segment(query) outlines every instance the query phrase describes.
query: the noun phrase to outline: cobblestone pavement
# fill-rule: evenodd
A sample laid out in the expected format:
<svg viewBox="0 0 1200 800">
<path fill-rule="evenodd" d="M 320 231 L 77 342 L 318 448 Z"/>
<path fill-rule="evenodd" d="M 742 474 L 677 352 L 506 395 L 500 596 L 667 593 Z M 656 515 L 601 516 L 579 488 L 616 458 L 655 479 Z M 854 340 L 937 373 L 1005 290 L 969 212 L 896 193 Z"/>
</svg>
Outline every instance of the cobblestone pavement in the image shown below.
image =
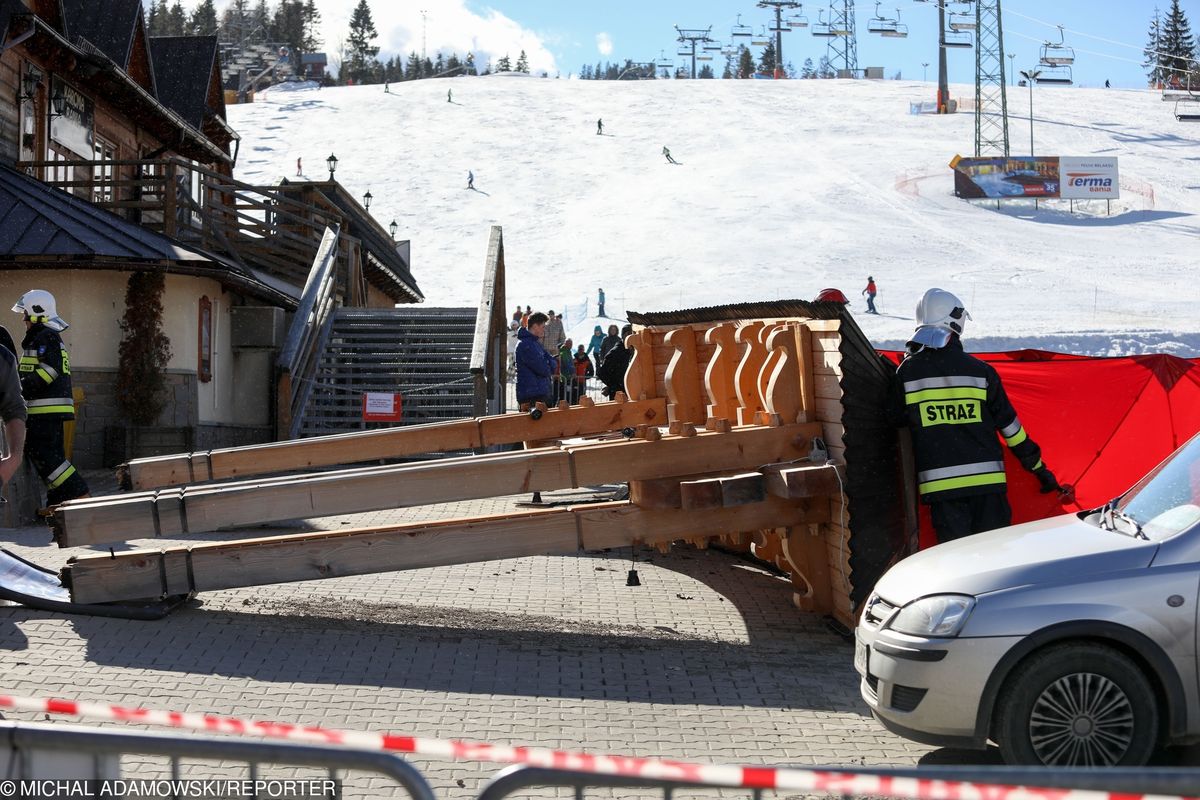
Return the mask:
<svg viewBox="0 0 1200 800">
<path fill-rule="evenodd" d="M 737 556 L 679 547 L 667 556 L 648 549 L 637 553 L 638 588 L 626 586 L 631 550 L 572 557 L 538 557 L 208 593 L 160 622 L 140 622 L 0 608 L 0 651 L 5 675 L 1 691 L 352 728 L 626 754 L 761 764 L 915 764 L 921 759 L 956 757 L 891 736 L 867 715 L 852 667 L 852 646 L 818 618 L 792 609 L 788 584 Z M 311 520 L 211 534 L 209 540 L 505 511 L 518 497 Z M 413 759 L 441 797 L 470 797 L 499 766 Z M 45 529 L 25 528 L 0 533 L 14 553 L 55 569 L 79 552 L 54 548 Z M 547 500 L 582 499 L 579 491 L 545 494 Z M 368 796 L 387 795 L 387 788 L 372 782 Z"/>
</svg>

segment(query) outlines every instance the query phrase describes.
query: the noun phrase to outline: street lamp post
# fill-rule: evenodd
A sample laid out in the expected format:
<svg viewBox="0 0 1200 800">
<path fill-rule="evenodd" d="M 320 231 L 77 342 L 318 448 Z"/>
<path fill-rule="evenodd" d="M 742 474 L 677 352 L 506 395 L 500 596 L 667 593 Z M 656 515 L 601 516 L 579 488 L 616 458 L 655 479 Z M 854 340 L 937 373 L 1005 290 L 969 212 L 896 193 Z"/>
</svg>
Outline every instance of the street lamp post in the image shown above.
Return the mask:
<svg viewBox="0 0 1200 800">
<path fill-rule="evenodd" d="M 331 154 L 327 159 L 327 166 L 329 170 L 329 180 L 331 183 L 334 179 L 334 175 L 338 162 L 336 155 Z"/>
<path fill-rule="evenodd" d="M 373 197 L 373 196 L 369 190 L 364 194 L 363 198 L 364 210 L 369 211 Z"/>
<path fill-rule="evenodd" d="M 1030 109 L 1030 156 L 1034 156 L 1033 110 L 1033 86 L 1036 80 L 1041 75 L 1041 70 L 1024 70 L 1020 73 L 1028 84 L 1030 97 L 1029 101 Z"/>
</svg>

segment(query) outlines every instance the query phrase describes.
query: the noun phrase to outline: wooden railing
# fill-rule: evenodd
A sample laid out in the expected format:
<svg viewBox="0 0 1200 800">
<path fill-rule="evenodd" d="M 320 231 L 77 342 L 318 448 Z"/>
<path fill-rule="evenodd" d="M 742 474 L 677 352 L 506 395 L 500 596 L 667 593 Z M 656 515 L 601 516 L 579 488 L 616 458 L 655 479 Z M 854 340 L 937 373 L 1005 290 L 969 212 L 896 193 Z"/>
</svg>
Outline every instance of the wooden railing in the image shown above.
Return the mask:
<svg viewBox="0 0 1200 800">
<path fill-rule="evenodd" d="M 507 353 L 507 328 L 503 236 L 501 226 L 492 226 L 473 341 L 470 369 L 474 379 L 474 395 L 473 412 L 475 416 L 505 413 Z"/>
<path fill-rule="evenodd" d="M 298 436 L 303 410 L 311 392 L 318 361 L 324 348 L 337 304 L 337 295 L 335 291 L 337 254 L 339 231 L 337 225 L 326 229 L 318 254 L 315 258 L 290 329 L 277 360 L 277 438 L 294 438 Z"/>
<path fill-rule="evenodd" d="M 327 226 L 339 224 L 341 217 L 327 210 L 265 188 L 253 186 L 178 158 L 155 160 L 72 161 L 68 162 L 43 161 L 23 162 L 18 166 L 50 185 L 69 192 L 140 225 L 247 266 L 252 266 L 299 284 L 315 258 Z M 345 240 L 339 244 L 344 255 L 353 244 Z"/>
</svg>

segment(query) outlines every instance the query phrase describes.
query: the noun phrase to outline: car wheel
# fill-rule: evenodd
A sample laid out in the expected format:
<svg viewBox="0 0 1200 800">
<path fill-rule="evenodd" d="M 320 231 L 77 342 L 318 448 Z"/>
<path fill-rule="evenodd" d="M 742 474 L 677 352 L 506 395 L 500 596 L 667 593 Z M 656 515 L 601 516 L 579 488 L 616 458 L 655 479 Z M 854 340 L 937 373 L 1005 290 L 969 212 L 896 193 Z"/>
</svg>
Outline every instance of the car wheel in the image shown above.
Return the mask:
<svg viewBox="0 0 1200 800">
<path fill-rule="evenodd" d="M 1140 666 L 1123 654 L 1102 644 L 1070 643 L 1051 647 L 1032 656 L 1014 670 L 998 699 L 995 733 L 1004 760 L 1011 764 L 1081 766 L 1144 765 L 1156 748 L 1159 728 L 1159 713 L 1153 688 Z"/>
</svg>

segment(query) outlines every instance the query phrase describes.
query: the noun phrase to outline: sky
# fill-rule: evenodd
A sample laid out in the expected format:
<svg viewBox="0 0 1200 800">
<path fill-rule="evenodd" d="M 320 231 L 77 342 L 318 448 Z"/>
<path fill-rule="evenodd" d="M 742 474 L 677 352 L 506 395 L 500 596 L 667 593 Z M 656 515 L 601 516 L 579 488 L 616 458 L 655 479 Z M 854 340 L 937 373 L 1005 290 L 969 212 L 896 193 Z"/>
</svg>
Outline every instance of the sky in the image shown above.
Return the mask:
<svg viewBox="0 0 1200 800">
<path fill-rule="evenodd" d="M 647 61 L 661 55 L 676 60 L 675 24 L 682 28 L 712 28 L 712 37 L 727 43 L 738 16 L 757 31 L 774 17 L 751 0 L 739 2 L 707 0 L 609 0 L 605 2 L 563 2 L 559 0 L 500 0 L 490 3 L 467 0 L 376 0 L 370 2 L 383 56 L 422 50 L 422 34 L 426 52 L 475 52 L 478 64 L 508 53 L 514 58 L 524 48 L 533 70 L 566 77 L 578 74 L 582 65 L 606 61 Z M 1059 41 L 1058 25 L 1065 26 L 1064 40 L 1075 50 L 1074 79 L 1082 86 L 1141 87 L 1145 85 L 1142 50 L 1155 6 L 1168 7 L 1168 0 L 1003 0 L 1004 50 L 1015 58 L 1005 60 L 1007 72 L 1036 66 L 1043 41 Z M 877 6 L 881 17 L 896 17 L 910 29 L 908 39 L 887 39 L 867 32 L 868 22 L 876 14 L 876 3 L 858 0 L 856 16 L 859 67 L 882 66 L 888 78 L 899 72 L 906 79 L 937 79 L 937 3 L 911 0 L 886 0 Z M 350 13 L 359 0 L 317 0 L 324 21 L 324 49 L 334 57 L 347 32 Z M 784 34 L 784 57 L 798 68 L 810 57 L 816 62 L 826 51 L 825 40 L 811 36 L 811 27 Z M 965 84 L 974 81 L 974 50 L 948 50 L 949 79 Z M 1200 0 L 1182 0 L 1182 7 L 1200 35 Z M 806 2 L 800 12 L 815 24 L 826 5 Z M 948 2 L 949 9 L 966 9 L 964 2 Z M 194 7 L 198 0 L 185 0 L 184 7 Z M 217 0 L 218 9 L 228 5 L 228 0 Z"/>
</svg>

